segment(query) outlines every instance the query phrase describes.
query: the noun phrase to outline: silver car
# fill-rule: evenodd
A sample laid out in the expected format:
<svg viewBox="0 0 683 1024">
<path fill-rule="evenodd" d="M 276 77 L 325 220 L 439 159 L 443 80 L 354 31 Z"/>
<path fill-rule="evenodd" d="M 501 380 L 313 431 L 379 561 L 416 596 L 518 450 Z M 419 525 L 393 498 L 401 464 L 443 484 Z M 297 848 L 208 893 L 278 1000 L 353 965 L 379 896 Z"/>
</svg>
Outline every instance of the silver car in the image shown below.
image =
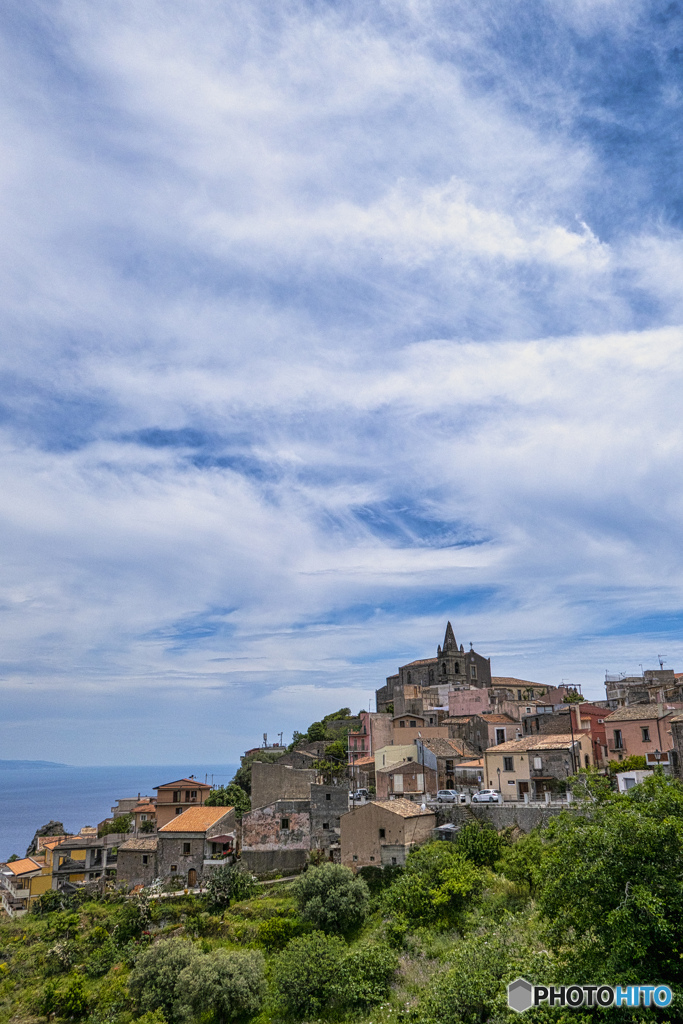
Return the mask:
<svg viewBox="0 0 683 1024">
<path fill-rule="evenodd" d="M 487 802 L 496 802 L 494 803 L 502 802 L 502 796 L 498 791 L 491 789 L 485 789 L 475 793 L 472 797 L 472 802 L 482 803 Z"/>
<path fill-rule="evenodd" d="M 445 789 L 437 792 L 437 802 L 441 803 L 446 802 L 458 802 L 459 794 L 454 789 Z"/>
</svg>

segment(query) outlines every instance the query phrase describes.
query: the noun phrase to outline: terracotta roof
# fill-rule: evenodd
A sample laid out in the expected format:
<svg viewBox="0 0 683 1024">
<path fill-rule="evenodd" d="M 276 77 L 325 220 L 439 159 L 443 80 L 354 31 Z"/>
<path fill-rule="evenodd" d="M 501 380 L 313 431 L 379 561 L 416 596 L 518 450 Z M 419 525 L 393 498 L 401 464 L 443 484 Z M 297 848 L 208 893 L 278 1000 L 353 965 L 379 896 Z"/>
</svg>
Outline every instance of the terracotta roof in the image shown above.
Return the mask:
<svg viewBox="0 0 683 1024">
<path fill-rule="evenodd" d="M 564 734 L 540 734 L 524 737 L 487 748 L 486 753 L 508 753 L 521 752 L 529 750 L 546 750 L 565 749 L 571 747 L 571 733 Z M 588 736 L 587 732 L 583 730 L 579 731 L 575 730 L 575 738 L 582 736 Z"/>
<path fill-rule="evenodd" d="M 403 718 L 414 719 L 416 720 L 419 719 L 423 722 L 425 721 L 425 715 L 416 713 L 405 712 L 400 715 L 395 715 L 391 721 L 396 721 Z"/>
<path fill-rule="evenodd" d="M 119 851 L 133 851 L 152 852 L 156 851 L 158 841 L 156 837 L 150 838 L 132 838 L 127 840 L 118 847 Z"/>
<path fill-rule="evenodd" d="M 190 788 L 211 790 L 211 786 L 207 784 L 204 784 L 195 779 L 182 778 L 182 779 L 173 781 L 153 788 L 156 790 L 164 788 L 169 788 L 175 786 L 181 786 Z"/>
<path fill-rule="evenodd" d="M 53 837 L 49 839 L 39 840 L 38 845 L 38 850 L 52 850 L 72 836 L 62 836 L 60 837 Z"/>
<path fill-rule="evenodd" d="M 479 759 L 462 762 L 455 766 L 456 769 L 469 768 L 483 768 L 484 764 L 483 758 Z"/>
<path fill-rule="evenodd" d="M 223 806 L 211 806 L 203 805 L 190 807 L 181 814 L 176 816 L 159 830 L 159 833 L 180 832 L 204 832 L 210 827 L 235 808 Z"/>
<path fill-rule="evenodd" d="M 427 815 L 433 815 L 434 811 L 422 810 L 419 804 L 402 798 L 389 801 L 370 801 L 372 805 L 377 806 L 405 818 Z"/>
<path fill-rule="evenodd" d="M 451 757 L 455 754 L 459 756 L 465 756 L 469 757 L 474 755 L 475 751 L 471 746 L 461 739 L 449 739 L 438 737 L 439 738 L 428 739 L 424 741 L 425 745 L 438 757 Z"/>
<path fill-rule="evenodd" d="M 417 665 L 435 664 L 438 662 L 438 658 L 434 657 L 434 658 L 421 659 L 415 660 L 401 667 L 405 668 Z"/>
<path fill-rule="evenodd" d="M 442 719 L 440 725 L 453 724 L 465 724 L 469 722 L 477 713 L 473 712 L 473 713 L 467 715 L 453 716 Z"/>
<path fill-rule="evenodd" d="M 7 864 L 7 869 L 16 875 L 19 875 L 40 869 L 42 865 L 38 863 L 31 858 L 24 858 Z"/>
<path fill-rule="evenodd" d="M 514 724 L 516 720 L 506 714 L 482 714 L 479 716 L 486 721 L 498 724 Z"/>
<path fill-rule="evenodd" d="M 405 759 L 401 761 L 388 766 L 383 767 L 377 770 L 381 773 L 388 773 L 396 771 L 404 766 L 409 765 L 414 769 L 423 774 L 425 766 L 413 760 Z"/>
<path fill-rule="evenodd" d="M 355 760 L 352 762 L 354 766 L 361 766 L 365 764 L 374 764 L 374 756 L 370 755 L 360 759 Z"/>
<path fill-rule="evenodd" d="M 149 802 L 141 802 L 132 809 L 131 813 L 156 813 L 156 804 Z"/>
<path fill-rule="evenodd" d="M 671 710 L 660 704 L 648 704 L 646 705 L 633 705 L 617 709 L 608 715 L 605 720 L 610 722 L 648 720 L 659 719 L 671 714 Z"/>
</svg>

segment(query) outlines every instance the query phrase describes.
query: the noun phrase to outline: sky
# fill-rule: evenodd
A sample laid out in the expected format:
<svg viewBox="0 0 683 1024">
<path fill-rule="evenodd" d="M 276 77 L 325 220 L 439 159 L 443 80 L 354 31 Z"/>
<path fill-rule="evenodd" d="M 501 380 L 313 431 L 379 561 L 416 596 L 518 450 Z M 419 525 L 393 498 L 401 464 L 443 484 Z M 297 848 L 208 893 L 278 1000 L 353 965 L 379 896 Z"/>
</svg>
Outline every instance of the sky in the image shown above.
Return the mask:
<svg viewBox="0 0 683 1024">
<path fill-rule="evenodd" d="M 658 0 L 404 0 L 252 3 L 211 0 L 7 0 L 0 9 L 0 326 L 0 756 L 90 764 L 234 761 L 244 748 L 290 735 L 331 710 L 372 706 L 374 691 L 399 664 L 435 654 L 449 618 L 460 642 L 491 658 L 493 674 L 581 685 L 588 697 L 604 697 L 604 673 L 683 666 L 683 128 L 683 4 Z"/>
</svg>

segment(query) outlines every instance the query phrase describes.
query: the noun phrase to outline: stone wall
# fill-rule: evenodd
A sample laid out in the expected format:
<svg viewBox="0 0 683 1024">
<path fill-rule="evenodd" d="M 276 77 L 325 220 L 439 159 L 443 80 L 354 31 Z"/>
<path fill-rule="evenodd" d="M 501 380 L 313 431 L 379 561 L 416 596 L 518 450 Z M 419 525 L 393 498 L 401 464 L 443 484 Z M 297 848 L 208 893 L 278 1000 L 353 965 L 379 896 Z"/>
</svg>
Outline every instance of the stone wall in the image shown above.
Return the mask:
<svg viewBox="0 0 683 1024">
<path fill-rule="evenodd" d="M 165 834 L 161 833 L 158 837 L 157 856 L 158 874 L 162 879 L 167 880 L 173 877 L 179 877 L 187 884 L 189 870 L 195 869 L 198 881 L 202 879 L 205 848 L 204 834 L 191 837 L 171 833 Z M 189 844 L 189 853 L 184 852 L 186 844 Z"/>
<path fill-rule="evenodd" d="M 301 801 L 279 800 L 269 806 L 256 808 L 242 818 L 242 857 L 249 850 L 272 851 L 278 849 L 300 849 L 308 851 L 310 847 L 311 831 L 311 804 L 309 800 Z M 286 817 L 289 828 L 282 829 L 282 821 Z"/>
<path fill-rule="evenodd" d="M 265 875 L 276 872 L 280 872 L 284 875 L 299 872 L 304 869 L 308 862 L 308 852 L 304 850 L 288 849 L 260 850 L 243 850 L 241 862 L 246 870 L 258 876 Z"/>
<path fill-rule="evenodd" d="M 310 790 L 311 796 L 311 832 L 312 844 L 322 849 L 328 849 L 334 843 L 338 843 L 340 838 L 340 818 L 349 810 L 349 789 L 347 783 L 343 785 L 312 785 Z"/>
<path fill-rule="evenodd" d="M 541 805 L 477 804 L 464 806 L 455 805 L 440 805 L 437 811 L 437 825 L 449 822 L 465 824 L 474 820 L 492 825 L 498 831 L 515 826 L 525 833 L 532 831 L 535 827 L 545 825 L 566 807 Z"/>
<path fill-rule="evenodd" d="M 125 851 L 119 850 L 117 860 L 117 882 L 124 883 L 129 887 L 140 884 L 148 887 L 159 875 L 156 851 L 144 852 L 136 850 Z M 147 864 L 143 863 L 143 857 L 147 857 Z"/>
<path fill-rule="evenodd" d="M 318 773 L 311 769 L 302 770 L 283 765 L 278 762 L 270 763 L 254 761 L 252 767 L 251 800 L 253 808 L 267 807 L 279 800 L 310 800 L 310 786 L 317 781 Z"/>
</svg>

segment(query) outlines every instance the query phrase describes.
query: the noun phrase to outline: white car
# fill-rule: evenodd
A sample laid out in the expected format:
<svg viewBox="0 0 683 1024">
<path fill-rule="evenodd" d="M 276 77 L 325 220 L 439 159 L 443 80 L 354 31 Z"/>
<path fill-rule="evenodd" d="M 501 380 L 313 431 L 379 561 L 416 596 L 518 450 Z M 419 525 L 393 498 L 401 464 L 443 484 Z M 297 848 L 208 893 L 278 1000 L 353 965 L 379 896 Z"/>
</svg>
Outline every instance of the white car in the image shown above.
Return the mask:
<svg viewBox="0 0 683 1024">
<path fill-rule="evenodd" d="M 494 803 L 502 802 L 501 794 L 497 791 L 492 789 L 484 789 L 473 795 L 471 799 L 472 802 L 482 803 L 487 802 L 496 802 Z"/>
<path fill-rule="evenodd" d="M 456 790 L 450 789 L 438 791 L 436 799 L 438 803 L 451 802 L 456 803 L 460 802 L 464 803 L 465 799 L 464 795 L 461 796 Z"/>
</svg>

